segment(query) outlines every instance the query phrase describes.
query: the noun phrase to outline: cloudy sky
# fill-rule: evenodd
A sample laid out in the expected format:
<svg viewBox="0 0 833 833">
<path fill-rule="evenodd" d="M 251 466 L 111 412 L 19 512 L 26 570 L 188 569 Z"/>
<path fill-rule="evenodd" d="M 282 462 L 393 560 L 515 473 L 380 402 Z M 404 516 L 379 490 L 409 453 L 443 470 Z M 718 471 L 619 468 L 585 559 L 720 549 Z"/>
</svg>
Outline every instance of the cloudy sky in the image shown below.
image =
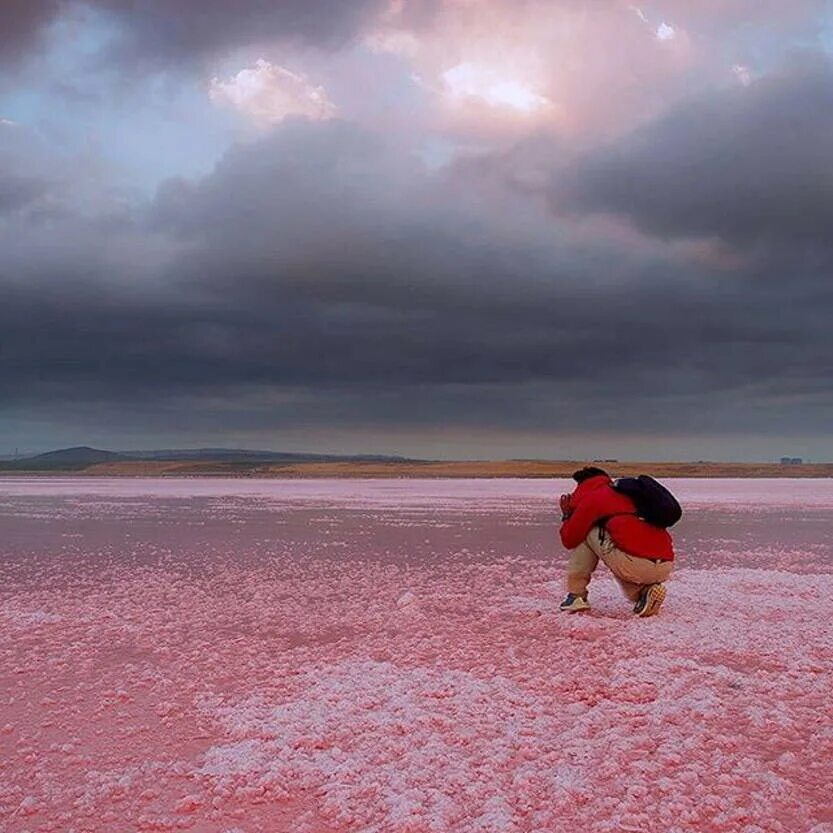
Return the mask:
<svg viewBox="0 0 833 833">
<path fill-rule="evenodd" d="M 0 454 L 80 443 L 112 448 L 220 445 L 337 452 L 403 453 L 421 456 L 682 459 L 833 458 L 833 5 L 827 0 L 332 0 L 3 0 L 0 30 Z"/>
</svg>

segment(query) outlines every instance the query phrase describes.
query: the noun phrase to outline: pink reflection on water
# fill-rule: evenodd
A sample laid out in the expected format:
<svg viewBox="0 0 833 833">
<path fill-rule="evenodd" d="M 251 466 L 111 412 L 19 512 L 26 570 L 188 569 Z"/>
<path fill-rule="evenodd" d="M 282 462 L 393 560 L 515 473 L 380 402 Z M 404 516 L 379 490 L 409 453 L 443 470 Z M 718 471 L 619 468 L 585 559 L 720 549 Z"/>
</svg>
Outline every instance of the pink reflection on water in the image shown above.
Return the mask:
<svg viewBox="0 0 833 833">
<path fill-rule="evenodd" d="M 399 508 L 422 506 L 437 508 L 462 505 L 503 507 L 520 503 L 546 502 L 576 484 L 566 479 L 523 479 L 507 478 L 485 479 L 335 479 L 176 478 L 24 477 L 0 477 L 0 499 L 27 496 L 48 496 L 95 497 L 116 501 L 126 498 L 168 499 L 213 497 L 256 498 L 293 504 L 316 503 L 326 506 L 392 507 Z M 679 496 L 684 505 L 700 507 L 719 505 L 787 507 L 833 507 L 833 479 L 787 478 L 750 479 L 746 478 L 665 478 L 664 482 Z"/>
</svg>

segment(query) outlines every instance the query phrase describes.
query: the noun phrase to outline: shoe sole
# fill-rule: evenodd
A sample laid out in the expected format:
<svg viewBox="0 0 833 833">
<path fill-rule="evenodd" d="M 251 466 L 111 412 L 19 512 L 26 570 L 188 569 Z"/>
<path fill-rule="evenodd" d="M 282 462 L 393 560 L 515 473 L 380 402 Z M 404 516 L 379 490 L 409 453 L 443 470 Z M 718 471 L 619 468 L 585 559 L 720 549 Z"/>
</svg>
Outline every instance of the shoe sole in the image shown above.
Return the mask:
<svg viewBox="0 0 833 833">
<path fill-rule="evenodd" d="M 650 587 L 647 593 L 647 597 L 645 605 L 642 610 L 636 614 L 639 618 L 644 618 L 656 615 L 659 611 L 666 597 L 666 587 L 662 584 L 655 584 Z"/>
<path fill-rule="evenodd" d="M 587 606 L 574 608 L 559 608 L 560 611 L 572 614 L 578 613 L 589 612 L 591 608 L 588 604 Z"/>
</svg>

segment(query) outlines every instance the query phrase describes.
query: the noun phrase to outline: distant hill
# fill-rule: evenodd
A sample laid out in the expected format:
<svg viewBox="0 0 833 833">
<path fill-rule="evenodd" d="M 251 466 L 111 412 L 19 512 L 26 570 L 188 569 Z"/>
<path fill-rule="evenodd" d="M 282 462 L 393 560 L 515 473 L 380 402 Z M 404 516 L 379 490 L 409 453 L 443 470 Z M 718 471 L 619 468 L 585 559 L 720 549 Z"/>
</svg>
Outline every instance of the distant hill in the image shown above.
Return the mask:
<svg viewBox="0 0 833 833">
<path fill-rule="evenodd" d="M 19 469 L 31 471 L 50 470 L 79 470 L 91 465 L 102 463 L 115 462 L 127 459 L 115 452 L 97 449 L 87 446 L 70 447 L 16 460 L 0 462 L 0 469 Z"/>
<path fill-rule="evenodd" d="M 567 478 L 587 461 L 551 460 L 435 461 L 380 455 L 335 455 L 222 448 L 176 449 L 116 452 L 83 446 L 53 451 L 17 460 L 0 460 L 0 472 L 51 473 L 73 472 L 90 476 L 163 477 L 193 477 L 197 476 L 303 478 L 410 478 L 498 478 L 509 477 L 532 478 Z M 833 477 L 833 463 L 802 464 L 707 462 L 646 462 L 604 461 L 614 476 L 634 475 L 647 472 L 659 477 Z"/>
<path fill-rule="evenodd" d="M 111 461 L 121 457 L 118 453 L 94 448 L 87 446 L 80 446 L 43 453 L 29 459 L 33 462 L 40 462 L 45 464 L 56 463 L 93 463 Z"/>
<path fill-rule="evenodd" d="M 296 452 L 277 452 L 265 450 L 232 449 L 224 448 L 202 448 L 200 449 L 171 449 L 140 451 L 121 451 L 117 453 L 121 459 L 155 461 L 183 461 L 300 462 L 354 461 L 371 462 L 375 461 L 396 462 L 410 462 L 409 458 L 393 456 L 371 455 L 333 455 Z"/>
<path fill-rule="evenodd" d="M 216 463 L 228 468 L 238 465 L 245 470 L 260 464 L 289 464 L 312 463 L 414 463 L 418 461 L 402 457 L 374 455 L 324 455 L 320 454 L 220 448 L 149 450 L 143 451 L 108 451 L 85 446 L 79 446 L 44 453 L 17 459 L 0 459 L 0 471 L 82 471 L 90 467 L 104 464 L 152 462 L 191 462 L 197 464 Z"/>
</svg>

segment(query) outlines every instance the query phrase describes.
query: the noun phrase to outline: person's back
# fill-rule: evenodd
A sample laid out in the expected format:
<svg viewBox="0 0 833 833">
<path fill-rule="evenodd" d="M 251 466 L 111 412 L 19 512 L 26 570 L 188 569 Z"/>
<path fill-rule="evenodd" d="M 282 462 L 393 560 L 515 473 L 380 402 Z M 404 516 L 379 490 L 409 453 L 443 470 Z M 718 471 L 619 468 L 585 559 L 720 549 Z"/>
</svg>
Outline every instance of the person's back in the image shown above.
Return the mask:
<svg viewBox="0 0 833 833">
<path fill-rule="evenodd" d="M 642 617 L 657 614 L 665 596 L 664 582 L 670 574 L 674 558 L 673 542 L 668 530 L 651 524 L 639 517 L 633 499 L 613 488 L 613 482 L 605 471 L 594 467 L 588 467 L 573 474 L 577 486 L 573 493 L 561 496 L 562 521 L 560 535 L 563 545 L 571 551 L 567 574 L 567 595 L 560 608 L 572 612 L 588 610 L 587 587 L 600 558 L 611 569 L 627 598 L 634 602 L 634 613 Z"/>
<path fill-rule="evenodd" d="M 672 538 L 668 530 L 650 524 L 637 516 L 635 506 L 631 498 L 615 490 L 610 477 L 605 474 L 590 477 L 579 484 L 570 497 L 571 512 L 560 528 L 561 541 L 567 549 L 573 549 L 586 539 L 592 527 L 602 523 L 619 549 L 633 556 L 673 561 L 674 557 Z"/>
</svg>

